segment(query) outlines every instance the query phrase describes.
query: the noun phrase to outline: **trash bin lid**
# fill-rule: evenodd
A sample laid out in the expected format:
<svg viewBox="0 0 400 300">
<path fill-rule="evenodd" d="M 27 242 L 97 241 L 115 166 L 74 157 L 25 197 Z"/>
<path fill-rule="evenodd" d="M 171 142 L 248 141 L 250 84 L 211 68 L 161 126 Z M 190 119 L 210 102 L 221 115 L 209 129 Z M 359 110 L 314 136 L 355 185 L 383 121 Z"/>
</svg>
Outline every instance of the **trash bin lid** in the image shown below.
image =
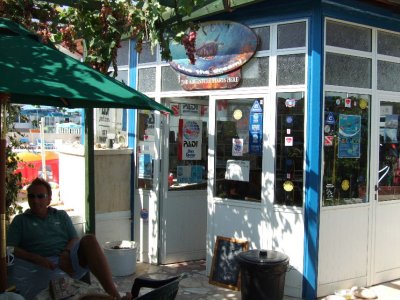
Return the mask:
<svg viewBox="0 0 400 300">
<path fill-rule="evenodd" d="M 239 262 L 255 265 L 272 265 L 286 263 L 289 261 L 289 257 L 285 254 L 277 251 L 271 250 L 250 250 L 248 251 L 242 252 L 238 254 L 238 258 Z"/>
</svg>

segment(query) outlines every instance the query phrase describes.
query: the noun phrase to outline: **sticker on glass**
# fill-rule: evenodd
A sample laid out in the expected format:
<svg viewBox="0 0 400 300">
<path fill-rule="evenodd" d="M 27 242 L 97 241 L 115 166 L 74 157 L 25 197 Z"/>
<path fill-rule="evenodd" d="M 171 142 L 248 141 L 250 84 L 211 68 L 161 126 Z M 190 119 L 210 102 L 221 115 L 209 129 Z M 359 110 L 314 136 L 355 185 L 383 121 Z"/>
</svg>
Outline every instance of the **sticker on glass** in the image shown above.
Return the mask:
<svg viewBox="0 0 400 300">
<path fill-rule="evenodd" d="M 361 140 L 361 116 L 357 115 L 348 115 L 340 114 L 339 118 L 338 151 L 338 158 L 359 158 L 360 156 L 361 148 L 360 144 Z"/>
<path fill-rule="evenodd" d="M 325 200 L 332 200 L 334 199 L 334 195 L 335 187 L 333 184 L 326 184 L 325 193 Z"/>
<path fill-rule="evenodd" d="M 349 180 L 346 179 L 342 181 L 341 186 L 341 187 L 343 191 L 347 191 L 350 187 L 350 183 Z"/>
<path fill-rule="evenodd" d="M 286 107 L 295 107 L 296 103 L 296 99 L 287 99 L 285 102 Z"/>
<path fill-rule="evenodd" d="M 334 125 L 336 122 L 334 115 L 334 113 L 333 112 L 329 112 L 326 117 L 325 123 L 329 125 Z"/>
<path fill-rule="evenodd" d="M 368 105 L 368 101 L 364 99 L 360 99 L 359 104 L 360 108 L 362 109 L 366 109 Z"/>
<path fill-rule="evenodd" d="M 325 133 L 329 133 L 331 130 L 331 129 L 330 125 L 325 125 L 324 127 L 324 131 Z"/>
<path fill-rule="evenodd" d="M 333 146 L 334 136 L 325 136 L 324 139 L 324 146 Z"/>
<path fill-rule="evenodd" d="M 293 191 L 294 187 L 294 185 L 292 181 L 287 180 L 287 182 L 286 180 L 283 184 L 283 187 L 286 192 L 290 192 Z"/>
<path fill-rule="evenodd" d="M 285 139 L 285 146 L 293 146 L 293 137 L 289 136 L 286 136 Z"/>
</svg>

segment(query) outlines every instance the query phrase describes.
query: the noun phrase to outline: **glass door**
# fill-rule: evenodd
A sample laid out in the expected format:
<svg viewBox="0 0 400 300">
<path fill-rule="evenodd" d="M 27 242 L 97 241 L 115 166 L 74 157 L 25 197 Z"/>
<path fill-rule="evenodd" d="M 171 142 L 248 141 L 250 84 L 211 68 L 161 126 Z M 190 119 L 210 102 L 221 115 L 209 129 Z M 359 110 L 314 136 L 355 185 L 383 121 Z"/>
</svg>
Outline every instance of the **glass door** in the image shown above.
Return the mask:
<svg viewBox="0 0 400 300">
<path fill-rule="evenodd" d="M 400 172 L 400 130 L 399 126 L 400 108 L 400 99 L 380 100 L 380 115 L 378 124 L 379 128 L 378 132 L 379 136 L 379 155 L 376 164 L 378 173 L 375 188 L 377 196 L 374 209 L 375 221 L 374 227 L 375 231 L 373 262 L 373 269 L 372 284 L 391 280 L 400 276 L 400 237 L 397 230 L 400 228 Z"/>
<path fill-rule="evenodd" d="M 160 262 L 164 264 L 206 258 L 207 206 L 208 122 L 208 96 L 201 97 L 174 97 L 162 99 L 175 113 L 170 115 L 164 127 L 163 142 L 163 153 L 161 178 L 162 178 L 162 190 L 160 194 L 160 215 L 161 219 L 160 226 Z"/>
</svg>

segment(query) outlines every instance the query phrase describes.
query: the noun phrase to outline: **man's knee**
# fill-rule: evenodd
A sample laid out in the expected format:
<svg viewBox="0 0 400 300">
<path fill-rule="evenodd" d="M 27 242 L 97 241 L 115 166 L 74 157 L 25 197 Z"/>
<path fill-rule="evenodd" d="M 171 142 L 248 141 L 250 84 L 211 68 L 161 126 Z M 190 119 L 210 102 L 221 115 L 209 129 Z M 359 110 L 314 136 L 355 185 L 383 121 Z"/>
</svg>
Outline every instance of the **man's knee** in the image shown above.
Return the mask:
<svg viewBox="0 0 400 300">
<path fill-rule="evenodd" d="M 81 246 L 85 247 L 89 247 L 94 245 L 98 245 L 98 242 L 96 236 L 92 234 L 87 234 L 82 237 L 80 242 Z"/>
</svg>

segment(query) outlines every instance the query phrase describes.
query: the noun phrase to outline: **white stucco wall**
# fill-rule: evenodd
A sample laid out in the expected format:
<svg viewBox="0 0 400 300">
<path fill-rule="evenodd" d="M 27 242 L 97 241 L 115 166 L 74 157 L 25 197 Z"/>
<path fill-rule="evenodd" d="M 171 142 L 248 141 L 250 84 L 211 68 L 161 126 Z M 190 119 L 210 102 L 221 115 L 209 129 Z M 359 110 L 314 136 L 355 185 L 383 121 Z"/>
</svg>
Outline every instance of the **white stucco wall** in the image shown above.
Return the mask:
<svg viewBox="0 0 400 300">
<path fill-rule="evenodd" d="M 131 240 L 131 232 L 130 203 L 131 157 L 132 150 L 128 149 L 116 150 L 95 150 L 95 172 L 94 176 L 95 180 L 96 234 L 98 240 L 102 244 L 108 241 L 121 240 Z M 59 154 L 60 192 L 60 197 L 64 204 L 63 208 L 67 210 L 71 216 L 77 216 L 72 219 L 77 223 L 84 222 L 85 212 L 85 163 L 84 150 L 82 146 L 69 146 L 61 149 Z M 75 226 L 79 229 L 79 223 Z"/>
</svg>

